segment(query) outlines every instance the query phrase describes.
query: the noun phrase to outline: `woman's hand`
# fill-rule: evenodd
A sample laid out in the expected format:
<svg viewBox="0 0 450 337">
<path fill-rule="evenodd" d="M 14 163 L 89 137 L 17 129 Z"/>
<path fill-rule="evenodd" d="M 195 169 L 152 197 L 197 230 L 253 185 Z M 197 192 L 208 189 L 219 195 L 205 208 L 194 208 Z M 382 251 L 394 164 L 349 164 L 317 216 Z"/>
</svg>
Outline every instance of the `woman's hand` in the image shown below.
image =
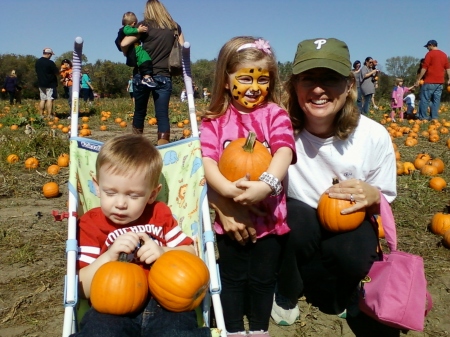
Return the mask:
<svg viewBox="0 0 450 337">
<path fill-rule="evenodd" d="M 348 214 L 364 208 L 371 214 L 379 214 L 380 197 L 380 193 L 378 188 L 371 185 L 358 179 L 352 179 L 343 181 L 330 187 L 326 192 L 332 198 L 352 201 L 352 206 L 341 211 L 341 214 Z"/>
</svg>

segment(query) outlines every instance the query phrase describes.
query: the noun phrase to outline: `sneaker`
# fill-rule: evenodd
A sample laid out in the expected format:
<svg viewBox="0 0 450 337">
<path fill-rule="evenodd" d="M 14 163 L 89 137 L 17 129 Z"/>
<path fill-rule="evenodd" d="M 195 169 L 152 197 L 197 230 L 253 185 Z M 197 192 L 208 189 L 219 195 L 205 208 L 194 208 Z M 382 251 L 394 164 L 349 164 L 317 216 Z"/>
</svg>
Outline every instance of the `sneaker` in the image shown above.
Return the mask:
<svg viewBox="0 0 450 337">
<path fill-rule="evenodd" d="M 233 337 L 237 337 L 248 336 L 246 331 L 239 331 L 241 332 L 229 333 L 227 331 L 227 336 Z"/>
<path fill-rule="evenodd" d="M 275 323 L 282 326 L 288 326 L 294 324 L 297 319 L 298 319 L 300 315 L 300 311 L 298 305 L 298 304 L 293 305 L 290 300 L 279 294 L 275 294 L 271 314 L 271 316 Z"/>
<path fill-rule="evenodd" d="M 248 335 L 248 336 L 259 337 L 270 337 L 270 336 L 268 331 L 260 330 L 258 331 L 250 331 Z"/>
<path fill-rule="evenodd" d="M 147 77 L 149 78 L 143 78 L 141 82 L 143 84 L 151 88 L 153 88 L 157 87 L 157 83 L 154 81 L 152 77 Z"/>
</svg>

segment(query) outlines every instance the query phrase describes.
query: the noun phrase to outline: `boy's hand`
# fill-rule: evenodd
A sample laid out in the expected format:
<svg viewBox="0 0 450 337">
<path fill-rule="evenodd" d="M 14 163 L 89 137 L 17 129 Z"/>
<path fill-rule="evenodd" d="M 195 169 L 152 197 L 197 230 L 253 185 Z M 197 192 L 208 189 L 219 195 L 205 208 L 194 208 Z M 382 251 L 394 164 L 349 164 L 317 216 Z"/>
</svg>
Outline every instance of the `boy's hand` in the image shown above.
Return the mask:
<svg viewBox="0 0 450 337">
<path fill-rule="evenodd" d="M 117 261 L 119 258 L 119 254 L 124 253 L 129 254 L 133 252 L 139 244 L 140 239 L 137 233 L 127 232 L 117 237 L 117 238 L 105 254 L 109 255 L 111 261 Z"/>
<path fill-rule="evenodd" d="M 146 264 L 150 264 L 157 260 L 164 252 L 163 247 L 159 246 L 145 233 L 136 233 L 143 242 L 142 246 L 139 249 L 136 253 L 136 257 L 142 262 Z"/>
<path fill-rule="evenodd" d="M 139 33 L 147 32 L 148 31 L 148 27 L 145 25 L 141 25 L 143 24 L 139 25 L 138 30 Z"/>
</svg>

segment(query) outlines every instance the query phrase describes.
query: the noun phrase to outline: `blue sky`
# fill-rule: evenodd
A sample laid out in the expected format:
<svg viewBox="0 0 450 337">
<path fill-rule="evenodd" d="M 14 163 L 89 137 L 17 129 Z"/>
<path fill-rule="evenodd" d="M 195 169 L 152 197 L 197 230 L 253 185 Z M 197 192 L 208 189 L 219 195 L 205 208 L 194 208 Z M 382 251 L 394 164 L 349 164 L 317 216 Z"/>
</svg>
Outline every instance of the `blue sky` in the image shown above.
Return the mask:
<svg viewBox="0 0 450 337">
<path fill-rule="evenodd" d="M 231 37 L 242 35 L 259 36 L 269 40 L 279 61 L 284 62 L 293 60 L 297 45 L 302 39 L 335 37 L 344 41 L 349 45 L 352 61 L 370 56 L 378 60 L 382 70 L 387 58 L 397 56 L 423 57 L 427 51 L 423 46 L 430 39 L 437 39 L 440 49 L 450 55 L 450 0 L 381 0 L 375 1 L 341 0 L 161 0 L 176 21 L 181 25 L 186 41 L 191 43 L 191 61 L 202 59 L 213 60 L 221 47 Z M 83 52 L 92 64 L 98 59 L 124 63 L 124 56 L 116 50 L 114 42 L 124 12 L 133 11 L 141 20 L 146 0 L 78 0 L 74 1 L 60 0 L 1 0 L 0 39 L 0 54 L 10 53 L 40 57 L 44 47 L 51 47 L 57 56 L 73 49 L 74 37 L 81 36 L 84 40 Z"/>
</svg>

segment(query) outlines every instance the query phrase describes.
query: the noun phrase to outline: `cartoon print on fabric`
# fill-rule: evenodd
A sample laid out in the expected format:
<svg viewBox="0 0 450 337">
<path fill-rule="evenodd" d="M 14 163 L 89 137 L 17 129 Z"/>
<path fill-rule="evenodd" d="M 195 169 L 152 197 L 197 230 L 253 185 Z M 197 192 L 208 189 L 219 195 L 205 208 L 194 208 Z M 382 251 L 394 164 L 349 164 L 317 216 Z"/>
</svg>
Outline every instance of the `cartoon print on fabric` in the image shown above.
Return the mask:
<svg viewBox="0 0 450 337">
<path fill-rule="evenodd" d="M 270 75 L 268 69 L 258 68 L 242 68 L 237 71 L 232 83 L 233 85 L 231 92 L 233 97 L 238 103 L 246 108 L 254 108 L 263 102 L 268 94 L 269 90 Z"/>
</svg>

